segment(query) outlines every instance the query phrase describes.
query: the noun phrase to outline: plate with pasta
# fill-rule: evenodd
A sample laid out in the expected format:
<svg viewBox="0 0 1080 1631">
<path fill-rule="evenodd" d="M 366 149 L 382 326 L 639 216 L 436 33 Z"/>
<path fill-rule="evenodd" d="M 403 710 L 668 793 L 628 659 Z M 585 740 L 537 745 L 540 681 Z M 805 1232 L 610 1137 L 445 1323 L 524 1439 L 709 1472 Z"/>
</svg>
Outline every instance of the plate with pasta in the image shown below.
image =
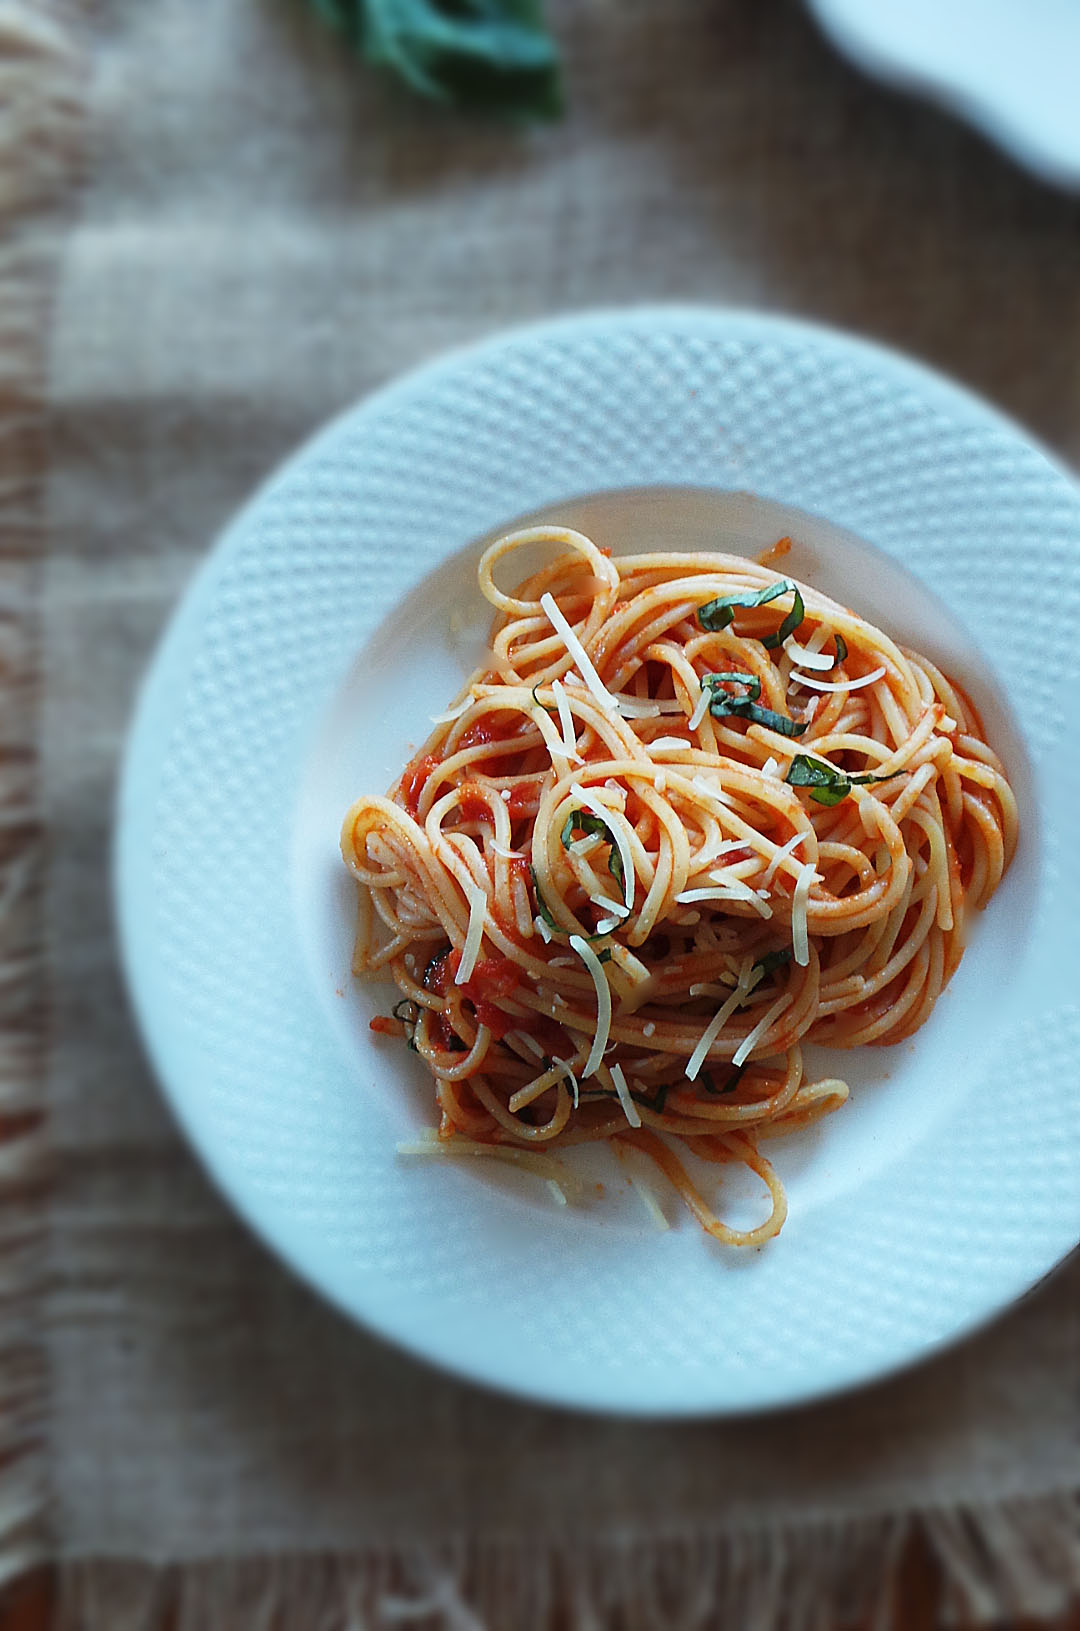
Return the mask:
<svg viewBox="0 0 1080 1631">
<path fill-rule="evenodd" d="M 868 343 L 778 318 L 667 308 L 578 317 L 523 330 L 439 362 L 362 403 L 301 450 L 226 532 L 174 620 L 144 688 L 126 762 L 118 834 L 118 897 L 125 963 L 138 1014 L 165 1090 L 217 1180 L 264 1238 L 335 1303 L 388 1338 L 477 1380 L 570 1406 L 664 1414 L 743 1412 L 835 1392 L 921 1358 L 991 1317 L 1052 1269 L 1080 1236 L 1074 872 L 1066 864 L 1078 786 L 1065 697 L 1080 573 L 1080 503 L 1070 478 L 1021 431 L 957 387 Z"/>
</svg>

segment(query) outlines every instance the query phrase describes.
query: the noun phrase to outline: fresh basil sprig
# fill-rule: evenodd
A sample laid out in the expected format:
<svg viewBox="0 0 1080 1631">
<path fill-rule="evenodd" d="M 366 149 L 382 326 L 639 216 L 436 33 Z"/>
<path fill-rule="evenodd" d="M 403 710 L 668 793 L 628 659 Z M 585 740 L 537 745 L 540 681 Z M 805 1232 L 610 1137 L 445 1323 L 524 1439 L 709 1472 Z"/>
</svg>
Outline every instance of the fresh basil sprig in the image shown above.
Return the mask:
<svg viewBox="0 0 1080 1631">
<path fill-rule="evenodd" d="M 791 947 L 783 947 L 766 954 L 753 965 L 753 969 L 760 969 L 764 978 L 777 969 L 789 963 L 792 959 L 793 953 Z"/>
<path fill-rule="evenodd" d="M 795 754 L 785 780 L 792 786 L 809 788 L 811 798 L 827 807 L 835 806 L 850 794 L 853 786 L 888 781 L 904 773 L 900 770 L 885 775 L 865 774 L 851 774 L 827 763 L 802 754 Z"/>
<path fill-rule="evenodd" d="M 622 888 L 624 877 L 624 869 L 622 857 L 609 827 L 598 815 L 577 808 L 567 819 L 561 832 L 561 841 L 564 849 L 568 849 L 577 836 L 601 835 L 610 846 L 608 864 L 608 871 Z"/>
<path fill-rule="evenodd" d="M 544 23 L 542 0 L 310 0 L 316 11 L 341 30 L 370 63 L 389 70 L 420 96 L 460 109 L 524 120 L 552 119 L 560 114 L 564 105 L 557 49 Z"/>
<path fill-rule="evenodd" d="M 764 638 L 761 643 L 768 649 L 776 649 L 797 629 L 803 620 L 805 612 L 804 604 L 798 587 L 790 580 L 785 579 L 767 587 L 756 594 L 718 597 L 700 607 L 697 614 L 700 625 L 709 632 L 718 632 L 731 624 L 736 609 L 756 607 L 767 604 L 785 593 L 791 592 L 794 598 L 792 608 L 775 633 Z"/>
</svg>

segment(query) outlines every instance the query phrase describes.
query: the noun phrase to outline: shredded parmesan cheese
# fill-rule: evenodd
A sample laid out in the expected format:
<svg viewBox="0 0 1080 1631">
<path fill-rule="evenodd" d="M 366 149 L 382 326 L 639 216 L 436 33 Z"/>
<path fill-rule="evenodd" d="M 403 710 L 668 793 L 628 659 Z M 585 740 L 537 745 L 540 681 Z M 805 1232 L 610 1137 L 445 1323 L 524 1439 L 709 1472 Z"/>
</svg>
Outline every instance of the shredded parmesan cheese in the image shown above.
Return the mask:
<svg viewBox="0 0 1080 1631">
<path fill-rule="evenodd" d="M 474 699 L 471 692 L 466 698 L 443 713 L 435 716 L 431 716 L 431 723 L 436 724 L 449 723 L 459 718 L 472 706 Z"/>
<path fill-rule="evenodd" d="M 479 954 L 484 929 L 487 900 L 485 892 L 474 884 L 469 883 L 464 886 L 469 906 L 469 921 L 462 955 L 455 978 L 455 984 L 464 985 L 472 977 Z"/>
<path fill-rule="evenodd" d="M 616 1063 L 611 1070 L 611 1076 L 621 1105 L 627 1120 L 631 1127 L 638 1128 L 642 1125 L 641 1119 L 630 1093 L 622 1067 Z"/>
<path fill-rule="evenodd" d="M 634 1171 L 631 1158 L 633 1152 L 625 1151 L 617 1142 L 616 1150 L 623 1162 L 629 1183 L 639 1198 L 650 1219 L 657 1231 L 665 1232 L 670 1229 L 670 1225 L 651 1184 Z"/>
<path fill-rule="evenodd" d="M 628 696 L 623 693 L 613 693 L 613 698 L 619 713 L 625 718 L 652 718 L 659 717 L 661 710 L 660 705 L 652 699 L 645 699 Z"/>
<path fill-rule="evenodd" d="M 688 724 L 690 730 L 696 730 L 702 721 L 709 707 L 711 699 L 711 694 L 708 687 L 702 686 L 699 698 L 689 718 Z"/>
<path fill-rule="evenodd" d="M 767 1032 L 775 1020 L 794 1000 L 791 992 L 784 992 L 767 1010 L 761 1019 L 753 1028 L 739 1046 L 734 1055 L 732 1063 L 736 1066 L 742 1065 Z"/>
<path fill-rule="evenodd" d="M 792 659 L 794 664 L 813 671 L 826 672 L 834 666 L 833 658 L 798 643 L 792 634 L 784 641 L 783 649 Z"/>
<path fill-rule="evenodd" d="M 621 822 L 617 820 L 611 808 L 605 805 L 591 789 L 579 787 L 575 789 L 576 797 L 594 814 L 604 821 L 614 840 L 622 861 L 624 900 L 628 913 L 632 910 L 634 902 L 635 882 L 635 872 L 630 846 Z"/>
<path fill-rule="evenodd" d="M 646 744 L 648 752 L 661 752 L 690 750 L 692 746 L 685 738 L 670 736 L 660 736 Z"/>
<path fill-rule="evenodd" d="M 750 958 L 745 957 L 736 987 L 706 1028 L 689 1059 L 686 1071 L 687 1080 L 694 1081 L 713 1043 L 728 1020 L 763 976 L 762 968 L 754 966 Z"/>
<path fill-rule="evenodd" d="M 580 1099 L 579 1092 L 579 1083 L 568 1061 L 560 1058 L 555 1058 L 552 1063 L 561 1069 L 571 1088 L 573 1105 L 575 1109 L 579 1108 Z"/>
<path fill-rule="evenodd" d="M 732 798 L 720 788 L 709 784 L 702 776 L 693 776 L 690 784 L 704 797 L 726 807 L 732 804 Z"/>
<path fill-rule="evenodd" d="M 780 768 L 779 762 L 776 758 L 770 756 L 762 767 L 762 775 L 770 777 L 777 777 Z"/>
<path fill-rule="evenodd" d="M 584 762 L 578 752 L 572 712 L 563 686 L 559 680 L 555 679 L 550 687 L 555 698 L 562 732 L 565 754 L 568 759 L 578 763 Z"/>
<path fill-rule="evenodd" d="M 597 999 L 597 1022 L 590 1052 L 583 1071 L 585 1078 L 594 1075 L 601 1064 L 609 1039 L 612 1008 L 610 990 L 601 964 L 594 951 L 582 937 L 576 934 L 569 937 L 570 947 L 581 957 L 593 981 Z"/>
<path fill-rule="evenodd" d="M 793 852 L 796 847 L 802 843 L 807 834 L 801 831 L 796 833 L 781 846 L 777 850 L 770 861 L 762 878 L 762 885 L 767 887 L 785 858 Z"/>
<path fill-rule="evenodd" d="M 811 864 L 807 863 L 802 866 L 794 891 L 792 902 L 792 928 L 794 957 L 797 964 L 806 967 L 810 962 L 807 913 L 807 904 L 811 887 L 818 875 Z"/>
<path fill-rule="evenodd" d="M 603 895 L 591 894 L 588 897 L 591 903 L 621 919 L 630 915 L 628 909 L 623 905 Z"/>
<path fill-rule="evenodd" d="M 868 674 L 853 680 L 844 680 L 832 682 L 824 681 L 800 672 L 792 671 L 791 678 L 802 686 L 823 692 L 833 692 L 858 689 L 874 683 L 886 675 L 887 668 L 883 665 Z"/>
<path fill-rule="evenodd" d="M 580 640 L 558 606 L 550 591 L 541 596 L 541 605 L 553 626 L 561 637 L 569 653 L 580 670 L 584 682 L 601 706 L 613 712 L 618 712 L 618 700 L 606 689 Z"/>
</svg>

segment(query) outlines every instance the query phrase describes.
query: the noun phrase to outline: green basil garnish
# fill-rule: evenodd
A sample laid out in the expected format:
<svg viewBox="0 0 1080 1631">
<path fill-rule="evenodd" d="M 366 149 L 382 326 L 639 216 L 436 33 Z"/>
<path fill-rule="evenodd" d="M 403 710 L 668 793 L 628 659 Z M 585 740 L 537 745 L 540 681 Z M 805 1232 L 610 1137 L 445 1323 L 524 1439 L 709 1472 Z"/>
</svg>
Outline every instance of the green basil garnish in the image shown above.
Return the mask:
<svg viewBox="0 0 1080 1631">
<path fill-rule="evenodd" d="M 624 868 L 621 854 L 616 844 L 611 830 L 599 816 L 587 811 L 579 809 L 572 812 L 565 822 L 561 835 L 561 841 L 564 849 L 568 849 L 576 836 L 598 835 L 603 837 L 610 847 L 608 863 L 608 871 L 622 888 L 624 877 Z"/>
<path fill-rule="evenodd" d="M 560 934 L 565 934 L 565 930 L 560 926 L 552 915 L 541 893 L 533 865 L 529 863 L 528 869 L 536 901 L 538 914 L 549 929 Z"/>
<path fill-rule="evenodd" d="M 774 634 L 766 637 L 761 641 L 766 649 L 775 649 L 782 646 L 785 640 L 797 630 L 803 621 L 805 609 L 799 589 L 793 583 L 791 587 L 794 595 L 792 608 Z"/>
<path fill-rule="evenodd" d="M 771 973 L 790 962 L 793 956 L 792 947 L 783 947 L 766 954 L 753 965 L 754 969 L 761 969 L 763 977 L 767 977 Z"/>
<path fill-rule="evenodd" d="M 834 636 L 836 652 L 833 668 L 839 668 L 845 660 L 848 654 L 848 648 L 846 642 L 841 634 L 838 631 Z"/>
<path fill-rule="evenodd" d="M 722 672 L 706 674 L 701 683 L 714 690 L 723 683 L 737 684 L 745 690 L 749 699 L 756 700 L 761 696 L 761 680 L 756 676 L 741 672 Z"/>
<path fill-rule="evenodd" d="M 735 696 L 728 692 L 715 690 L 708 710 L 715 719 L 733 715 L 761 725 L 789 738 L 800 738 L 809 727 L 809 722 L 799 723 L 770 709 L 761 706 L 749 697 Z"/>
<path fill-rule="evenodd" d="M 785 780 L 789 785 L 807 788 L 815 801 L 827 807 L 835 806 L 850 794 L 853 786 L 888 781 L 904 773 L 899 771 L 882 775 L 866 773 L 853 775 L 827 763 L 802 754 L 795 754 Z"/>
<path fill-rule="evenodd" d="M 715 1086 L 711 1073 L 702 1071 L 697 1079 L 708 1093 L 715 1096 L 721 1096 L 735 1092 L 747 1068 L 746 1064 L 733 1068 L 732 1072 L 721 1087 Z"/>
<path fill-rule="evenodd" d="M 757 607 L 768 603 L 785 593 L 791 592 L 794 597 L 792 610 L 786 616 L 777 632 L 763 639 L 762 644 L 769 649 L 774 649 L 799 627 L 804 617 L 804 605 L 799 589 L 791 580 L 782 580 L 753 595 L 718 597 L 699 608 L 697 615 L 700 625 L 709 632 L 718 632 L 731 624 L 736 609 Z"/>
</svg>

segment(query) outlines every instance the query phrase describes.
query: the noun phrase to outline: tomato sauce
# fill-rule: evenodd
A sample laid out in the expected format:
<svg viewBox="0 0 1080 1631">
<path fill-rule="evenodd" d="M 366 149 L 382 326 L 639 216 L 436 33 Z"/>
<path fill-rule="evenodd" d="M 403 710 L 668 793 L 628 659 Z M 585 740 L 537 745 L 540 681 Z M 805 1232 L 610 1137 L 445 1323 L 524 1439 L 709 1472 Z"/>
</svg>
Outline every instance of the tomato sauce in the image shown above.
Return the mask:
<svg viewBox="0 0 1080 1631">
<path fill-rule="evenodd" d="M 420 799 L 427 782 L 439 761 L 435 756 L 426 755 L 408 766 L 402 776 L 398 790 L 407 812 L 415 819 L 418 815 Z"/>
</svg>

